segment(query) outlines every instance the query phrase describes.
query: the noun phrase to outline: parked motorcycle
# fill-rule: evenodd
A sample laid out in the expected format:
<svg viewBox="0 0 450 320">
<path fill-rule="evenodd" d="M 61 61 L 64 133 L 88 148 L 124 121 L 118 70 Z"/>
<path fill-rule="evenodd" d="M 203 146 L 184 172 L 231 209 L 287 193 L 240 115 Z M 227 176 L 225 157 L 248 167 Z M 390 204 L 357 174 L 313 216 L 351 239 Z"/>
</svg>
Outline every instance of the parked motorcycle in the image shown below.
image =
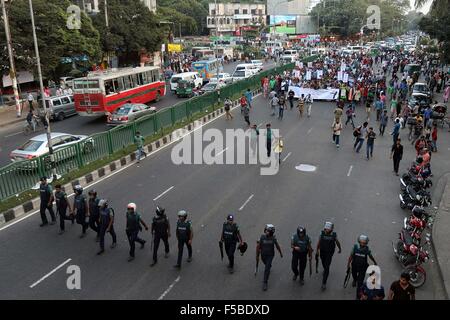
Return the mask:
<svg viewBox="0 0 450 320">
<path fill-rule="evenodd" d="M 411 186 L 407 186 L 405 191 L 402 192 L 404 193 L 399 194 L 400 203 L 400 207 L 403 209 L 407 208 L 407 209 L 411 210 L 417 205 L 423 207 L 427 207 L 431 205 L 432 203 L 431 197 L 430 193 L 424 190 L 420 190 L 418 191 L 414 190 Z"/>
<path fill-rule="evenodd" d="M 411 186 L 416 190 L 418 190 L 418 188 L 425 189 L 432 187 L 432 180 L 430 179 L 424 178 L 419 174 L 417 175 L 410 172 L 403 174 L 401 178 L 400 179 L 400 186 L 402 191 L 405 191 L 407 186 Z"/>
</svg>

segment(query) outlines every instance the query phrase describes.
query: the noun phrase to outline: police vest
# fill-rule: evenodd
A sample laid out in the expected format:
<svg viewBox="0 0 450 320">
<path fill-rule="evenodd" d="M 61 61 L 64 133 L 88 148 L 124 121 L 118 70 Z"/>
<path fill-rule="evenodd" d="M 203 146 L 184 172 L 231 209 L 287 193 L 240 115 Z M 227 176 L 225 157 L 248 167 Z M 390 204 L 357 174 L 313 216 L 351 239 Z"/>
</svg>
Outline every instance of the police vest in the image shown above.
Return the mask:
<svg viewBox="0 0 450 320">
<path fill-rule="evenodd" d="M 275 254 L 275 245 L 277 242 L 276 238 L 275 236 L 269 237 L 265 234 L 261 236 L 259 243 L 260 245 L 261 255 L 268 256 L 274 256 Z"/>
<path fill-rule="evenodd" d="M 86 211 L 86 205 L 85 203 L 86 199 L 84 195 L 83 194 L 81 195 L 76 195 L 74 199 L 74 206 L 76 210 L 77 208 L 77 213 L 82 214 L 84 214 Z"/>
<path fill-rule="evenodd" d="M 335 250 L 337 236 L 335 232 L 333 232 L 329 234 L 327 234 L 323 231 L 322 230 L 320 237 L 320 250 L 324 252 L 329 252 L 333 253 Z"/>
<path fill-rule="evenodd" d="M 63 191 L 58 191 L 60 192 L 56 192 L 55 195 L 56 207 L 60 209 L 64 209 L 67 208 L 68 204 L 67 202 L 66 193 Z"/>
<path fill-rule="evenodd" d="M 228 242 L 235 241 L 239 240 L 238 239 L 237 233 L 238 231 L 238 226 L 234 223 L 230 224 L 226 222 L 223 225 L 223 229 L 222 233 L 223 235 L 223 239 Z"/>
<path fill-rule="evenodd" d="M 362 247 L 356 244 L 355 245 L 353 250 L 352 261 L 353 263 L 360 266 L 368 265 L 367 258 L 370 253 L 368 246 L 366 246 Z"/>
<path fill-rule="evenodd" d="M 51 188 L 48 184 L 46 185 L 41 184 L 40 187 L 40 199 L 43 201 L 49 201 L 51 196 Z"/>
<path fill-rule="evenodd" d="M 300 248 L 300 251 L 301 253 L 309 251 L 308 250 L 309 244 L 311 243 L 310 239 L 306 234 L 303 239 L 299 239 L 301 238 L 297 235 L 299 234 L 294 234 L 292 239 L 293 241 L 293 245 Z M 297 250 L 296 252 L 298 252 Z"/>
<path fill-rule="evenodd" d="M 98 217 L 99 215 L 99 209 L 98 204 L 100 200 L 97 198 L 93 199 L 89 199 L 89 204 L 88 202 L 90 213 L 90 215 L 93 217 Z"/>
<path fill-rule="evenodd" d="M 191 223 L 190 221 L 186 221 L 182 222 L 183 221 L 178 221 L 177 224 L 176 233 L 179 240 L 187 240 L 190 238 L 191 228 Z"/>
<path fill-rule="evenodd" d="M 153 218 L 153 229 L 155 233 L 156 234 L 160 235 L 164 235 L 167 234 L 168 224 L 168 220 L 166 215 L 158 216 L 158 215 Z"/>
<path fill-rule="evenodd" d="M 140 230 L 139 223 L 140 219 L 140 215 L 136 212 L 137 213 L 131 213 L 127 212 L 126 217 L 127 217 L 127 221 L 126 230 L 131 232 L 135 232 Z"/>
<path fill-rule="evenodd" d="M 111 208 L 100 208 L 99 211 L 99 215 L 101 224 L 108 225 L 110 222 L 110 217 L 112 211 L 113 215 L 114 215 L 114 210 Z"/>
</svg>

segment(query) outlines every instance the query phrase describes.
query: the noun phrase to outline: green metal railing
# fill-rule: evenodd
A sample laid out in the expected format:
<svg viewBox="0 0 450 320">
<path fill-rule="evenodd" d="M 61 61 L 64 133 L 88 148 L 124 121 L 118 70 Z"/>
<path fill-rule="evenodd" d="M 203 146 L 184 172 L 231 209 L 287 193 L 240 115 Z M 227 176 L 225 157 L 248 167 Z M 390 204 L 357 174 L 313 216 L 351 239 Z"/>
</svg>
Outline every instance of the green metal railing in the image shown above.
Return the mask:
<svg viewBox="0 0 450 320">
<path fill-rule="evenodd" d="M 163 129 L 174 127 L 181 122 L 186 121 L 199 114 L 213 111 L 213 106 L 218 103 L 219 93 L 216 91 L 178 103 L 173 106 L 142 118 L 132 123 L 122 125 L 108 131 L 91 135 L 87 140 L 55 151 L 54 155 L 57 174 L 64 175 L 95 161 L 106 158 L 118 151 L 123 149 L 133 144 L 136 131 L 140 131 L 143 136 L 147 137 L 157 134 L 161 134 Z M 50 160 L 48 154 L 37 158 L 12 163 L 0 169 L 0 200 L 6 199 L 30 189 L 39 181 L 39 177 L 51 174 Z M 293 63 L 268 70 L 220 89 L 220 96 L 222 100 L 226 97 L 231 97 L 242 94 L 249 88 L 260 87 L 261 79 L 266 76 L 293 69 Z M 302 62 L 314 61 L 315 57 L 309 57 Z"/>
</svg>

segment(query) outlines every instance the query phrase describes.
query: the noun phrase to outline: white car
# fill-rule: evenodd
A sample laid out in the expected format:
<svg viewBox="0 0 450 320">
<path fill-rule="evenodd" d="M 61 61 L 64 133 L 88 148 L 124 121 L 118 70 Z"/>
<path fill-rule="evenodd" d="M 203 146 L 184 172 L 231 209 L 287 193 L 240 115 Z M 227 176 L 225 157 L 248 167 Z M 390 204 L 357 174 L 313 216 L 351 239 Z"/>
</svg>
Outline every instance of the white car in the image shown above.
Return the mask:
<svg viewBox="0 0 450 320">
<path fill-rule="evenodd" d="M 259 68 L 259 71 L 262 71 L 264 69 L 263 65 L 263 63 L 264 65 L 263 60 L 251 60 L 251 63 Z"/>
<path fill-rule="evenodd" d="M 10 157 L 13 162 L 27 160 L 29 160 L 49 153 L 48 143 L 46 134 L 40 134 L 40 135 L 33 137 L 20 147 L 14 150 L 10 153 Z M 53 132 L 51 135 L 52 146 L 55 152 L 56 151 L 75 144 L 79 142 L 83 142 L 81 145 L 81 150 L 86 153 L 92 151 L 95 143 L 91 137 L 83 135 L 74 135 L 66 133 L 59 133 Z M 57 155 L 57 162 L 74 156 L 76 152 L 75 148 L 69 148 L 67 151 Z"/>
<path fill-rule="evenodd" d="M 233 82 L 233 77 L 228 73 L 219 73 L 218 77 L 219 79 L 219 83 L 223 83 L 228 84 Z M 212 83 L 217 83 L 217 77 L 212 77 L 209 82 Z"/>
</svg>

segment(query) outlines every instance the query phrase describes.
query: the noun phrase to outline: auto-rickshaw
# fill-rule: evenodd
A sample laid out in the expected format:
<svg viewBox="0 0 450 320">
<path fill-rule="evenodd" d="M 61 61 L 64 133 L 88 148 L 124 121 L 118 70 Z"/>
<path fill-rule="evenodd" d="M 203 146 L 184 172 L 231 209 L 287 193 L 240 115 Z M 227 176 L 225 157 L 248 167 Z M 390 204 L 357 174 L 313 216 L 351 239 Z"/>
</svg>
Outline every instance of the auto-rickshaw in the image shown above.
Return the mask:
<svg viewBox="0 0 450 320">
<path fill-rule="evenodd" d="M 177 87 L 176 92 L 177 97 L 181 98 L 182 97 L 190 97 L 194 96 L 194 90 L 193 92 L 194 87 L 194 83 L 190 81 L 184 80 L 180 80 L 178 83 Z"/>
</svg>

